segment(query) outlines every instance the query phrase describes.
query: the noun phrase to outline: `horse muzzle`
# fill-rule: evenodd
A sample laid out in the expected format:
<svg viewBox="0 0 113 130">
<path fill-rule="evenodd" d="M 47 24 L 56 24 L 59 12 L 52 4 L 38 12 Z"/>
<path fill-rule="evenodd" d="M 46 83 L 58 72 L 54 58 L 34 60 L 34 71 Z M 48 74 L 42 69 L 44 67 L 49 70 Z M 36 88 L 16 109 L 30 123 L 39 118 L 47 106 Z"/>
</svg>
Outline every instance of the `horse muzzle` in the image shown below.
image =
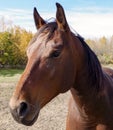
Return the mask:
<svg viewBox="0 0 113 130">
<path fill-rule="evenodd" d="M 38 117 L 40 110 L 39 106 L 37 104 L 37 107 L 34 107 L 34 105 L 32 105 L 24 101 L 23 101 L 17 105 L 14 107 L 15 106 L 11 104 L 11 101 L 10 104 L 10 110 L 13 117 L 17 122 L 22 124 L 25 125 L 30 126 L 34 124 Z"/>
</svg>

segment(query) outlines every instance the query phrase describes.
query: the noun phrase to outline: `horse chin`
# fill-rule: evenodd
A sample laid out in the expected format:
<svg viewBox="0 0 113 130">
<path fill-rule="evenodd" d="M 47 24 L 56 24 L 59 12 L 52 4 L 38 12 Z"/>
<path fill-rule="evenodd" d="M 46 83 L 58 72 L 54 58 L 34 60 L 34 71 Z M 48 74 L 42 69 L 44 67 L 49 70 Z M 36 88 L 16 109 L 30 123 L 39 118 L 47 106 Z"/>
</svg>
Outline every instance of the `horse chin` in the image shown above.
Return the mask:
<svg viewBox="0 0 113 130">
<path fill-rule="evenodd" d="M 21 122 L 20 123 L 27 126 L 32 126 L 36 121 L 39 115 L 39 111 L 34 117 L 32 120 L 26 120 L 28 119 L 21 120 Z"/>
</svg>

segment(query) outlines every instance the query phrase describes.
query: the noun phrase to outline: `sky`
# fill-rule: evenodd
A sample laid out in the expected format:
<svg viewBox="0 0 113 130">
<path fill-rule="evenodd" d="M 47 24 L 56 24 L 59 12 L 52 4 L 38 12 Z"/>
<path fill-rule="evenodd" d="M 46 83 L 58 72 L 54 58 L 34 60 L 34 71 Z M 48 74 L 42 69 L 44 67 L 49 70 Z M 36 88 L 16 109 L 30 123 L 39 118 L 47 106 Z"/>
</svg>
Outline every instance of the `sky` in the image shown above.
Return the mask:
<svg viewBox="0 0 113 130">
<path fill-rule="evenodd" d="M 77 32 L 84 37 L 99 37 L 104 36 L 109 37 L 113 35 L 113 0 L 1 0 L 0 3 L 0 21 L 2 21 L 5 19 L 6 24 L 11 26 L 16 25 L 21 27 L 24 28 L 29 31 L 36 32 L 36 29 L 34 24 L 33 15 L 33 8 L 36 7 L 41 16 L 46 20 L 48 20 L 53 17 L 55 18 L 56 12 L 56 8 L 55 3 L 58 2 L 64 7 L 65 12 L 67 20 L 71 28 L 73 28 Z"/>
</svg>

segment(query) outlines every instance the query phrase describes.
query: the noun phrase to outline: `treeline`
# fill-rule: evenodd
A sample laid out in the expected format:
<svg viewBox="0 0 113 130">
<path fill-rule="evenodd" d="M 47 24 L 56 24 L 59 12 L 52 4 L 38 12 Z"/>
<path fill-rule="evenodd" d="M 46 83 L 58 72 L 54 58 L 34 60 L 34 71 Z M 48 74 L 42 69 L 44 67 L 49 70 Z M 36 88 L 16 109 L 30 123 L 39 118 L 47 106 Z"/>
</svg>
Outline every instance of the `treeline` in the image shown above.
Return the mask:
<svg viewBox="0 0 113 130">
<path fill-rule="evenodd" d="M 0 67 L 11 67 L 24 66 L 26 63 L 27 59 L 25 51 L 28 44 L 33 35 L 31 32 L 26 31 L 26 30 L 19 27 L 15 27 L 13 28 L 12 28 L 6 31 L 2 32 L 0 32 Z"/>
<path fill-rule="evenodd" d="M 12 67 L 25 66 L 27 61 L 26 51 L 27 45 L 28 47 L 29 42 L 33 36 L 33 33 L 31 32 L 26 31 L 26 30 L 19 27 L 15 27 L 8 30 L 1 32 L 0 33 L 0 67 Z M 86 41 L 89 45 L 94 51 L 97 55 L 102 64 L 113 64 L 113 35 L 111 38 L 101 37 L 103 38 L 93 39 L 87 39 Z"/>
<path fill-rule="evenodd" d="M 92 39 L 87 39 L 86 41 L 92 49 L 96 54 L 98 57 L 101 63 L 101 64 L 105 65 L 112 64 L 113 66 L 113 36 L 112 36 L 109 38 L 104 37 Z"/>
</svg>

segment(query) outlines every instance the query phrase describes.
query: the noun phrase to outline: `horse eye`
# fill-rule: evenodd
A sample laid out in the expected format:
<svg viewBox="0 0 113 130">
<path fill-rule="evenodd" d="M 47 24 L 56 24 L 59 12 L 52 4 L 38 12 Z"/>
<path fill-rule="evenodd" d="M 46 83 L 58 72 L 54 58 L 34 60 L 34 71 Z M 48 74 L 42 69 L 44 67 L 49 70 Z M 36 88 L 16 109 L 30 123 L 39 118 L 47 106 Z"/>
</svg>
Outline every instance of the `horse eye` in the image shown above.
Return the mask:
<svg viewBox="0 0 113 130">
<path fill-rule="evenodd" d="M 50 54 L 51 59 L 52 58 L 55 58 L 59 56 L 61 52 L 62 51 L 57 50 L 53 52 Z"/>
</svg>

